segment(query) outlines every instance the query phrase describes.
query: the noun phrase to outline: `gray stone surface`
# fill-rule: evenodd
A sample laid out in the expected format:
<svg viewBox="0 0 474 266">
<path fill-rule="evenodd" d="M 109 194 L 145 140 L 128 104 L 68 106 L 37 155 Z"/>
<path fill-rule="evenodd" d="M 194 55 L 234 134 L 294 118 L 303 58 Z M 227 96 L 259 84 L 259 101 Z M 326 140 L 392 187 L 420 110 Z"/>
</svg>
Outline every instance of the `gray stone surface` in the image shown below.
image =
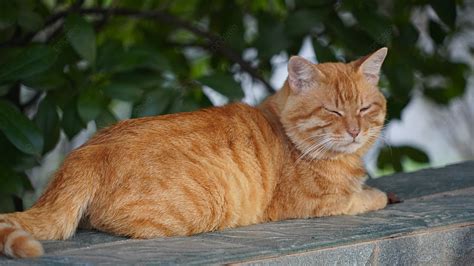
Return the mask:
<svg viewBox="0 0 474 266">
<path fill-rule="evenodd" d="M 86 265 L 103 263 L 116 264 L 203 264 L 226 263 L 260 264 L 349 265 L 474 265 L 474 161 L 438 169 L 432 169 L 406 174 L 399 174 L 370 181 L 371 184 L 384 190 L 395 192 L 405 200 L 402 204 L 391 205 L 381 211 L 355 216 L 345 216 L 286 221 L 242 227 L 221 232 L 206 233 L 190 237 L 178 237 L 149 240 L 132 240 L 92 231 L 81 231 L 72 239 L 65 241 L 45 241 L 44 245 L 46 252 L 46 256 L 32 260 L 15 260 L 0 258 L 0 264 L 77 264 Z"/>
<path fill-rule="evenodd" d="M 391 191 L 395 192 L 403 199 L 417 198 L 428 195 L 472 187 L 474 187 L 474 161 L 469 161 L 458 164 L 451 165 L 443 168 L 427 169 L 411 173 L 402 173 L 391 175 L 391 176 L 368 180 L 368 184 L 379 188 L 385 191 Z"/>
<path fill-rule="evenodd" d="M 321 265 L 454 265 L 471 265 L 474 263 L 473 250 L 473 227 L 447 228 L 440 229 L 413 235 L 374 240 L 351 245 L 344 245 L 312 251 L 257 260 L 252 260 L 241 263 L 245 265 L 310 265 L 314 264 Z"/>
</svg>

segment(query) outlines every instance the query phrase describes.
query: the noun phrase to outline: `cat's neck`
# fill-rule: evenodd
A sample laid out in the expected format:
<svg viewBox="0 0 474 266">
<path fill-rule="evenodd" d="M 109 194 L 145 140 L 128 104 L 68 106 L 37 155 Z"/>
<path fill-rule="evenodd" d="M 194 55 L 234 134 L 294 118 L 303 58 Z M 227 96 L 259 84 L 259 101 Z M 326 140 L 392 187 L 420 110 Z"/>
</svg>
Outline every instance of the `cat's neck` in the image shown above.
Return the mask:
<svg viewBox="0 0 474 266">
<path fill-rule="evenodd" d="M 286 81 L 282 89 L 270 96 L 266 99 L 257 107 L 263 114 L 273 129 L 277 131 L 282 140 L 284 144 L 288 149 L 295 145 L 288 139 L 288 138 L 281 123 L 281 114 L 288 98 L 289 94 L 289 88 Z"/>
<path fill-rule="evenodd" d="M 290 94 L 290 89 L 287 81 L 286 80 L 282 88 L 274 94 L 270 96 L 261 103 L 258 107 L 260 109 L 267 115 L 270 115 L 271 119 L 277 118 L 278 122 L 279 123 L 282 111 L 287 102 L 288 98 Z"/>
</svg>

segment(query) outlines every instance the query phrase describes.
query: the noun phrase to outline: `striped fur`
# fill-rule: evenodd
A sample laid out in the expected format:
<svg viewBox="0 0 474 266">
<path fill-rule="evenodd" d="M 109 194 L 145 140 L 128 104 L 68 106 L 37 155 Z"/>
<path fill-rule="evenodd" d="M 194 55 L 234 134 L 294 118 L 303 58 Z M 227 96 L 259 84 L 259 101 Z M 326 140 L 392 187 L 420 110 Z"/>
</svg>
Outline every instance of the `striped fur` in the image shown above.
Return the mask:
<svg viewBox="0 0 474 266">
<path fill-rule="evenodd" d="M 374 58 L 380 59 L 380 51 L 350 64 L 333 63 L 313 65 L 301 59 L 291 59 L 290 64 L 290 78 L 283 88 L 257 108 L 242 104 L 235 104 L 193 112 L 126 120 L 101 131 L 83 146 L 72 152 L 66 159 L 37 203 L 28 211 L 0 215 L 0 251 L 10 257 L 29 257 L 41 255 L 43 251 L 37 240 L 66 239 L 73 235 L 80 221 L 84 221 L 91 227 L 105 232 L 137 238 L 152 238 L 166 236 L 181 236 L 283 219 L 359 213 L 382 208 L 388 203 L 385 193 L 363 185 L 364 170 L 360 158 L 373 143 L 383 124 L 385 113 L 385 99 L 373 83 L 374 64 L 370 65 L 369 74 L 362 70 Z M 348 133 L 349 129 L 361 131 L 353 142 Z M 345 114 L 340 118 L 332 109 Z M 367 104 L 370 108 L 360 111 Z"/>
</svg>

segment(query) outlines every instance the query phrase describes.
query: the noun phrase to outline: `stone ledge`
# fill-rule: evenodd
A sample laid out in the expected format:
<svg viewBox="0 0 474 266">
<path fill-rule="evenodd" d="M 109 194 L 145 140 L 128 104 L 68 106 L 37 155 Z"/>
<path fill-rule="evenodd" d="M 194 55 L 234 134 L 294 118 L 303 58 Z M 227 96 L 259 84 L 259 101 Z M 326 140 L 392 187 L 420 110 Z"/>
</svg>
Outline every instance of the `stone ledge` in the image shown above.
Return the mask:
<svg viewBox="0 0 474 266">
<path fill-rule="evenodd" d="M 431 169 L 410 173 L 398 174 L 369 181 L 370 184 L 383 190 L 395 192 L 405 201 L 401 204 L 391 205 L 381 211 L 355 216 L 345 216 L 286 221 L 242 227 L 221 232 L 206 233 L 190 237 L 178 237 L 149 240 L 132 240 L 91 231 L 81 231 L 72 239 L 65 241 L 45 241 L 44 245 L 46 252 L 46 256 L 33 260 L 15 260 L 0 258 L 0 264 L 96 264 L 100 263 L 127 264 L 135 263 L 152 264 L 202 264 L 225 263 L 260 264 L 367 264 L 371 265 L 414 264 L 447 264 L 466 265 L 474 261 L 474 162 L 472 161 L 437 169 Z"/>
<path fill-rule="evenodd" d="M 345 245 L 300 253 L 292 255 L 285 255 L 257 260 L 253 260 L 242 262 L 243 265 L 273 265 L 277 264 L 290 265 L 311 265 L 316 263 L 320 265 L 418 265 L 468 265 L 472 261 L 474 254 L 472 249 L 472 244 L 473 226 L 465 225 L 442 227 L 430 230 L 418 232 L 404 236 L 391 236 L 350 245 Z M 470 250 L 466 249 L 467 246 L 471 246 Z"/>
</svg>

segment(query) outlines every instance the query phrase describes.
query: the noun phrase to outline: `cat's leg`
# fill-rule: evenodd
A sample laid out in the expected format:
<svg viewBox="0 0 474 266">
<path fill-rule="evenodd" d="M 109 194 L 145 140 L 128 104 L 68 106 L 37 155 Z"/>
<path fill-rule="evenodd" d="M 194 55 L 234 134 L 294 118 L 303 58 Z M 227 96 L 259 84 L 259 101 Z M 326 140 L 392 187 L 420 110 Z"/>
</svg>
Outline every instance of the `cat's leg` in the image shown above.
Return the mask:
<svg viewBox="0 0 474 266">
<path fill-rule="evenodd" d="M 368 186 L 364 186 L 362 190 L 351 195 L 349 199 L 347 211 L 346 209 L 345 214 L 353 215 L 377 210 L 382 209 L 387 206 L 388 200 L 387 194 L 377 189 Z"/>
<path fill-rule="evenodd" d="M 155 186 L 156 190 L 148 190 L 146 196 L 137 192 L 130 195 L 124 195 L 120 196 L 116 193 L 106 197 L 95 204 L 93 203 L 88 215 L 88 220 L 91 226 L 98 230 L 118 235 L 128 236 L 134 238 L 152 238 L 168 236 L 183 236 L 216 230 L 223 216 L 222 209 L 222 201 L 217 200 L 213 195 L 218 194 L 213 191 L 205 191 L 198 186 L 184 185 L 173 182 L 169 182 L 166 186 L 166 190 L 159 186 Z M 143 187 L 139 191 L 145 191 Z"/>
<path fill-rule="evenodd" d="M 312 209 L 310 216 L 317 217 L 339 215 L 353 215 L 382 209 L 387 205 L 388 199 L 385 193 L 377 189 L 365 186 L 359 191 L 351 194 L 347 193 L 338 193 L 315 196 L 312 201 L 304 203 Z M 300 209 L 306 208 L 302 205 Z M 303 218 L 307 215 L 303 214 Z M 296 216 L 300 217 L 301 215 Z"/>
<path fill-rule="evenodd" d="M 163 204 L 158 205 L 154 200 L 147 203 L 141 202 L 135 202 L 125 203 L 124 207 L 118 208 L 100 218 L 94 217 L 91 221 L 92 228 L 112 234 L 126 236 L 139 239 L 147 239 L 160 237 L 177 236 L 184 236 L 191 235 L 203 232 L 215 230 L 214 222 L 209 216 L 205 215 L 199 216 L 194 213 L 190 213 L 184 208 L 176 208 L 173 206 L 163 206 Z"/>
</svg>

